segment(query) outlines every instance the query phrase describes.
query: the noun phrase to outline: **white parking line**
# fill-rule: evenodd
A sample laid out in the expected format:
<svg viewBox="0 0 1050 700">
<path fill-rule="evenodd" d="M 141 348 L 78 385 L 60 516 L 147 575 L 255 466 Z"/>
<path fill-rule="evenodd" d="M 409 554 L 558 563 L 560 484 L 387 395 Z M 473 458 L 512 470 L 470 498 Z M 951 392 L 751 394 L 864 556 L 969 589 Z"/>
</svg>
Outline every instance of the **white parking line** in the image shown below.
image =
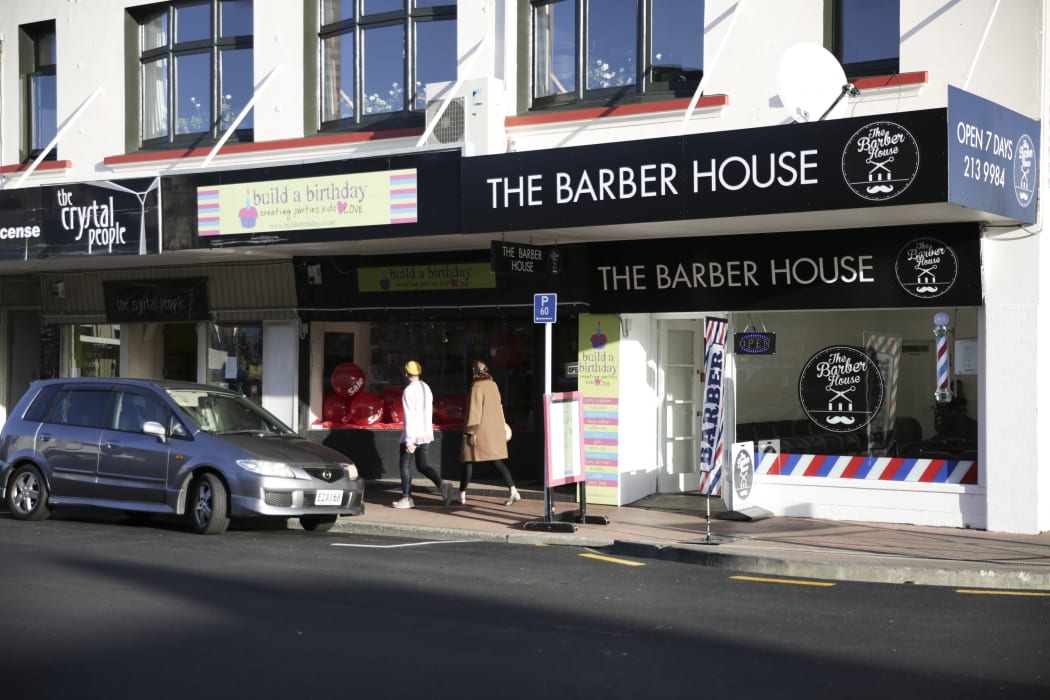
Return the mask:
<svg viewBox="0 0 1050 700">
<path fill-rule="evenodd" d="M 331 546 L 340 547 L 369 548 L 376 548 L 378 549 L 412 547 L 437 544 L 466 543 L 479 541 L 477 540 L 437 540 L 431 541 L 394 544 L 364 544 L 342 543 L 331 543 Z"/>
</svg>

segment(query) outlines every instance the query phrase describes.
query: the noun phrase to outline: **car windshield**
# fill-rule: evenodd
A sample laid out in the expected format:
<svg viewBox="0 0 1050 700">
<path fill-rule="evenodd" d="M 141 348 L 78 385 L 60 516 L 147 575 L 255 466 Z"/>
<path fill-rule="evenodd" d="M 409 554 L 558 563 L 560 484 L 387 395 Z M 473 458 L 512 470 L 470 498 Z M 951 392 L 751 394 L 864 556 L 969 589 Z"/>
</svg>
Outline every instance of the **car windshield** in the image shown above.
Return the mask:
<svg viewBox="0 0 1050 700">
<path fill-rule="evenodd" d="M 244 397 L 223 392 L 214 392 L 197 389 L 168 389 L 167 392 L 174 400 L 196 423 L 203 431 L 216 434 L 245 433 L 267 435 L 295 435 L 293 431 L 274 416 Z"/>
</svg>

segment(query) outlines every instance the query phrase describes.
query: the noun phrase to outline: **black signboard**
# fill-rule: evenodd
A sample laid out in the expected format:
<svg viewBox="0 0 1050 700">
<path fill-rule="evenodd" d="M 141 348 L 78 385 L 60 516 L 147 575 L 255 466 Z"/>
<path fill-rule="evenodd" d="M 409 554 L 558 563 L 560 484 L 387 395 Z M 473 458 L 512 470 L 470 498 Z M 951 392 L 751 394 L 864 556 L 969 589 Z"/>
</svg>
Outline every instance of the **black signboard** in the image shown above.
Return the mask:
<svg viewBox="0 0 1050 700">
<path fill-rule="evenodd" d="M 740 216 L 947 202 L 947 116 L 945 108 L 871 117 L 862 117 L 614 143 L 463 158 L 462 164 L 462 225 L 465 232 L 503 231 Z"/>
<path fill-rule="evenodd" d="M 491 241 L 492 270 L 495 274 L 518 275 L 540 277 L 551 277 L 560 275 L 565 267 L 560 249 L 554 246 L 541 246 L 505 241 Z"/>
<path fill-rule="evenodd" d="M 155 254 L 161 251 L 160 228 L 160 209 L 158 201 L 159 178 L 116 181 L 104 181 L 26 188 L 5 192 L 0 201 L 0 260 L 29 260 L 68 257 L 106 257 L 116 255 L 136 255 Z"/>
<path fill-rule="evenodd" d="M 609 242 L 588 247 L 587 275 L 592 313 L 666 312 L 708 310 L 739 311 L 793 309 L 890 308 L 941 306 L 978 306 L 982 304 L 979 229 L 974 223 L 836 230 Z"/>
<path fill-rule="evenodd" d="M 209 319 L 205 278 L 178 278 L 161 280 L 113 281 L 103 282 L 107 321 L 112 323 L 129 322 L 189 322 Z"/>
</svg>

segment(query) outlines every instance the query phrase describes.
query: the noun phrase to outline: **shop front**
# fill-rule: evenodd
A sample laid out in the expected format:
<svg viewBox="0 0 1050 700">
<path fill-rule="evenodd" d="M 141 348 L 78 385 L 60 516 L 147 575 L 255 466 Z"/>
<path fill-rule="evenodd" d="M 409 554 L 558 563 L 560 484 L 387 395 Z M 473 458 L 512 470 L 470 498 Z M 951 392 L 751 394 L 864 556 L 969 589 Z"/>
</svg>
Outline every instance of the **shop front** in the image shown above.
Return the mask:
<svg viewBox="0 0 1050 700">
<path fill-rule="evenodd" d="M 585 259 L 588 309 L 578 320 L 578 384 L 584 400 L 584 443 L 590 501 L 622 505 L 652 493 L 700 490 L 724 497 L 731 508 L 741 502 L 784 515 L 986 528 L 990 477 L 1011 466 L 994 462 L 986 440 L 1007 417 L 987 413 L 984 374 L 1004 346 L 989 333 L 984 270 L 989 226 L 1006 230 L 1034 220 L 1039 124 L 952 88 L 948 108 L 753 129 L 464 159 L 463 168 L 464 231 L 522 231 L 543 241 L 577 235 L 564 254 Z M 752 464 L 733 462 L 744 444 Z"/>
<path fill-rule="evenodd" d="M 542 403 L 544 375 L 543 333 L 532 320 L 532 292 L 520 279 L 495 273 L 487 250 L 419 255 L 352 256 L 298 259 L 295 268 L 301 271 L 300 311 L 308 327 L 303 402 L 308 408 L 303 428 L 312 437 L 351 455 L 367 478 L 395 478 L 402 419 L 400 397 L 406 381 L 402 369 L 409 359 L 422 364 L 423 377 L 434 393 L 435 446 L 430 449 L 431 462 L 448 478 L 459 478 L 459 451 L 471 378 L 470 367 L 474 359 L 486 361 L 501 392 L 504 413 L 513 430 L 508 466 L 520 484 L 542 484 Z M 575 389 L 576 338 L 573 330 L 583 294 L 580 273 L 576 277 L 546 276 L 543 283 L 561 294 L 561 312 L 565 319 L 554 342 L 555 385 L 561 390 Z"/>
</svg>

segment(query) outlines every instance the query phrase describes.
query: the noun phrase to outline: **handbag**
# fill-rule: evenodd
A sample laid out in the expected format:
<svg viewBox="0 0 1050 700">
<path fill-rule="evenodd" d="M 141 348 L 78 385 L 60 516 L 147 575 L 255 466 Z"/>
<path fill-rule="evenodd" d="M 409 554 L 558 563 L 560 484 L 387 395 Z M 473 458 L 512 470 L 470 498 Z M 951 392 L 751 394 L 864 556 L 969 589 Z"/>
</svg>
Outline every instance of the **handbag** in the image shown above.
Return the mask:
<svg viewBox="0 0 1050 700">
<path fill-rule="evenodd" d="M 508 423 L 505 422 L 504 427 L 506 440 L 507 442 L 511 441 L 513 434 L 512 430 Z"/>
</svg>

